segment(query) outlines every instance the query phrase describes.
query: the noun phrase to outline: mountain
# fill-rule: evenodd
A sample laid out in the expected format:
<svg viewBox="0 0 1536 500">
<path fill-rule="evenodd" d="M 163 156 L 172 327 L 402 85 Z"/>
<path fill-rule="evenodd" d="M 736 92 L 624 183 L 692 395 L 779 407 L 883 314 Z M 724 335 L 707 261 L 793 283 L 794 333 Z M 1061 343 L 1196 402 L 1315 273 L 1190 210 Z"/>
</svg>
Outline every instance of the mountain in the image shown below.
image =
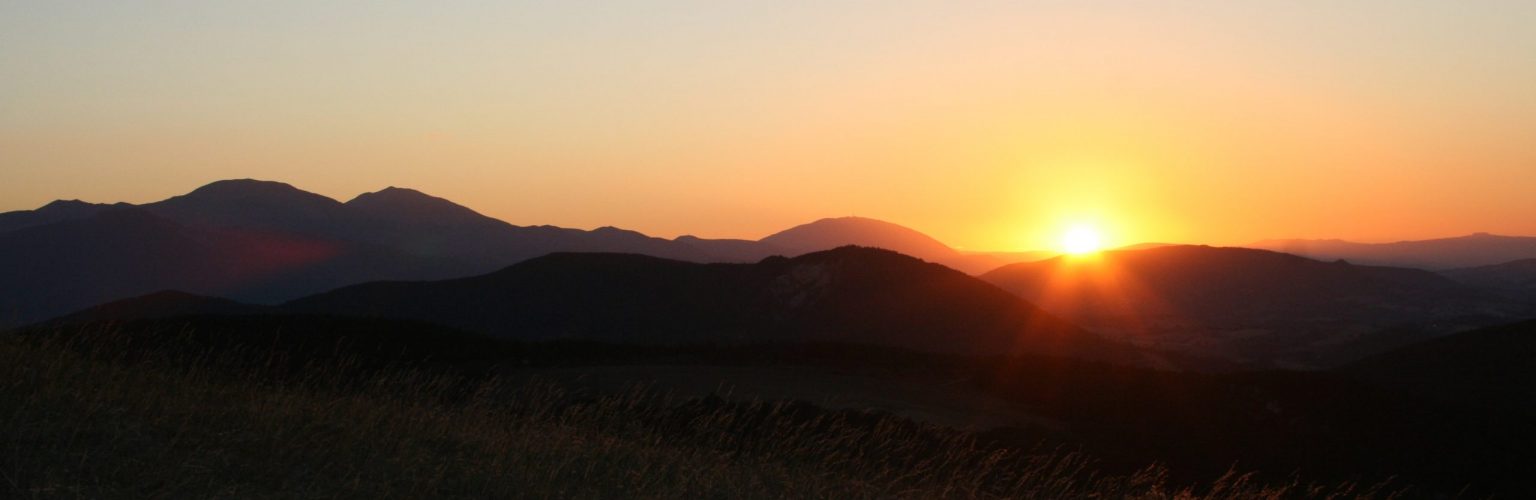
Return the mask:
<svg viewBox="0 0 1536 500">
<path fill-rule="evenodd" d="M 631 254 L 554 254 L 523 262 L 485 276 L 433 282 L 392 282 L 357 285 L 293 301 L 282 307 L 290 312 L 420 320 L 501 338 L 524 340 L 578 339 L 630 343 L 726 342 L 778 340 L 869 343 L 941 352 L 988 354 L 1016 352 L 1123 360 L 1139 357 L 1133 349 L 1090 335 L 992 286 L 957 271 L 886 250 L 847 247 L 790 258 L 773 257 L 754 264 L 699 264 Z"/>
<path fill-rule="evenodd" d="M 227 299 L 171 290 L 167 290 L 98 305 L 51 320 L 40 326 L 47 329 L 49 325 L 70 324 L 83 324 L 99 322 L 110 324 L 131 321 L 200 316 L 240 316 L 276 313 L 275 307 L 246 304 Z"/>
<path fill-rule="evenodd" d="M 958 254 L 956 250 L 920 232 L 892 223 L 860 217 L 824 218 L 761 238 L 761 242 L 792 250 L 817 250 L 856 244 L 886 249 L 923 259 L 934 260 L 953 257 Z"/>
<path fill-rule="evenodd" d="M 242 179 L 218 181 L 199 188 L 187 194 L 143 205 L 142 209 L 185 225 L 268 231 L 277 231 L 314 236 L 334 236 L 343 231 L 349 219 L 343 204 L 327 197 L 300 190 L 288 184 L 277 182 Z"/>
<path fill-rule="evenodd" d="M 682 235 L 671 241 L 686 246 L 704 257 L 703 262 L 733 262 L 742 263 L 755 262 L 771 256 L 795 255 L 802 253 L 781 248 L 772 244 L 755 240 L 737 239 L 707 239 L 689 235 Z"/>
<path fill-rule="evenodd" d="M 790 258 L 772 257 L 753 264 L 700 264 L 634 254 L 558 253 L 532 259 L 486 275 L 449 280 L 376 282 L 346 287 L 273 306 L 257 306 L 180 292 L 162 292 L 93 307 L 53 320 L 50 324 L 129 321 L 187 316 L 320 316 L 412 321 L 435 324 L 505 340 L 529 341 L 576 340 L 642 345 L 796 342 L 871 344 L 933 352 L 978 355 L 1029 354 L 1171 368 L 1186 362 L 1186 358 L 1170 359 L 1090 334 L 982 281 L 949 268 L 882 249 L 847 247 Z"/>
<path fill-rule="evenodd" d="M 365 244 L 296 233 L 186 225 L 139 208 L 111 209 L 94 215 L 0 234 L 0 314 L 0 326 L 31 322 L 103 302 L 170 289 L 262 302 L 273 302 L 360 282 L 381 279 L 422 279 L 443 274 L 440 263 Z"/>
<path fill-rule="evenodd" d="M 1536 257 L 1492 265 L 1442 271 L 1441 274 L 1459 282 L 1469 285 L 1508 291 L 1530 299 L 1536 299 Z"/>
<path fill-rule="evenodd" d="M 1146 249 L 1109 251 L 1091 257 L 1063 257 L 1030 263 L 1013 264 L 985 274 L 982 278 L 1069 320 L 1112 337 L 1169 350 L 1197 353 L 1263 366 L 1318 368 L 1436 335 L 1506 320 L 1532 310 L 1526 305 L 1464 286 L 1428 271 L 1325 262 L 1264 250 L 1194 246 L 1164 246 Z"/>
<path fill-rule="evenodd" d="M 972 274 L 981 273 L 1007 263 L 1029 259 L 1025 256 L 1015 260 L 1004 259 L 1004 254 L 971 254 L 963 253 L 925 234 L 903 226 L 879 220 L 859 217 L 823 218 L 763 237 L 759 242 L 788 251 L 788 255 L 797 254 L 849 245 L 854 245 L 883 248 L 945 265 Z"/>
<path fill-rule="evenodd" d="M 108 209 L 128 207 L 127 203 L 109 204 L 100 204 L 84 202 L 79 200 L 57 200 L 35 210 L 0 213 L 0 233 L 7 232 L 74 219 L 84 218 Z"/>
<path fill-rule="evenodd" d="M 1477 233 L 1459 237 L 1386 243 L 1359 243 L 1340 240 L 1312 240 L 1298 239 L 1262 241 L 1249 246 L 1256 248 L 1274 250 L 1322 260 L 1344 259 L 1353 263 L 1418 268 L 1436 270 L 1492 265 L 1520 259 L 1536 258 L 1536 237 L 1506 236 Z"/>
<path fill-rule="evenodd" d="M 833 219 L 805 225 L 758 241 L 708 239 L 686 236 L 670 240 L 612 227 L 585 230 L 545 226 L 519 226 L 486 216 L 448 200 L 396 186 L 360 195 L 344 203 L 279 182 L 240 179 L 213 182 L 183 195 L 140 205 L 57 201 L 35 210 L 0 213 L 0 277 L 7 278 L 0 293 L 0 327 L 39 320 L 97 303 L 171 288 L 250 302 L 274 303 L 342 286 L 370 281 L 443 279 L 484 274 L 518 262 L 556 252 L 635 253 L 693 262 L 756 262 L 772 255 L 796 255 L 851 244 L 886 247 L 975 273 L 1007 262 L 995 256 L 962 254 L 916 231 L 871 219 Z"/>
</svg>

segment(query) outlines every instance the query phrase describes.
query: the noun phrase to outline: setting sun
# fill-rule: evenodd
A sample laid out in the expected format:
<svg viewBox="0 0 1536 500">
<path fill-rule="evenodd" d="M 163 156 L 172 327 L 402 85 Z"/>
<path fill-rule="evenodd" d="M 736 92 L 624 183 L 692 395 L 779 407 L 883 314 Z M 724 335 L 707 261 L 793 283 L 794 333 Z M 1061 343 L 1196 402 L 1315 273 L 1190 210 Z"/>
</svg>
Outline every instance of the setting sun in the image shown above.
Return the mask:
<svg viewBox="0 0 1536 500">
<path fill-rule="evenodd" d="M 1103 244 L 1102 236 L 1098 230 L 1090 226 L 1079 225 L 1071 227 L 1063 236 L 1061 242 L 1062 250 L 1070 254 L 1080 255 L 1095 252 L 1101 249 Z"/>
</svg>

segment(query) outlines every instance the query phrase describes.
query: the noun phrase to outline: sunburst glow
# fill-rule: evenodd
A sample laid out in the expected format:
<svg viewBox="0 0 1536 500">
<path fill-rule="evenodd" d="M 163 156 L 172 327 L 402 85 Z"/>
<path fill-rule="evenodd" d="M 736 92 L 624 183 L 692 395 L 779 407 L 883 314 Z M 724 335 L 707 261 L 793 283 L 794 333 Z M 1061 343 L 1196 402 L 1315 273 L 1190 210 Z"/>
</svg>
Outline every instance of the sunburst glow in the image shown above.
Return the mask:
<svg viewBox="0 0 1536 500">
<path fill-rule="evenodd" d="M 1061 249 L 1067 253 L 1077 255 L 1087 254 L 1098 251 L 1102 248 L 1103 240 L 1101 233 L 1094 227 L 1083 225 L 1077 225 L 1069 229 L 1063 236 L 1061 240 Z"/>
</svg>

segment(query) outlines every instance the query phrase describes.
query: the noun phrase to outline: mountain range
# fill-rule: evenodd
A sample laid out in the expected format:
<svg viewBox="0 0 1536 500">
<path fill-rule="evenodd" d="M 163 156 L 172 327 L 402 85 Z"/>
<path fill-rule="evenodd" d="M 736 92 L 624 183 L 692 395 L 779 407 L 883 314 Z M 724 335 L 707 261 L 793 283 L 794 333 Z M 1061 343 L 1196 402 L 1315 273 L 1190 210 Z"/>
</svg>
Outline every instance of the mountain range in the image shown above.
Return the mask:
<svg viewBox="0 0 1536 500">
<path fill-rule="evenodd" d="M 107 303 L 89 313 L 105 318 L 202 313 L 310 313 L 420 320 L 498 337 L 538 340 L 574 338 L 622 342 L 793 340 L 873 342 L 945 352 L 1025 351 L 1147 364 L 1147 352 L 1174 353 L 1212 365 L 1303 368 L 1329 367 L 1420 340 L 1535 316 L 1531 260 L 1434 272 L 1337 260 L 1330 262 L 1265 250 L 1160 244 L 1135 245 L 1090 256 L 1016 262 L 1040 255 L 965 253 L 899 224 L 854 217 L 822 219 L 753 240 L 658 238 L 609 226 L 590 230 L 510 224 L 418 191 L 392 187 L 341 202 L 274 181 L 218 181 L 180 196 L 141 205 L 57 201 L 35 210 L 0 215 L 0 327 L 30 323 Z M 1490 260 L 1519 254 L 1523 238 L 1475 236 L 1413 247 L 1445 250 L 1441 260 L 1451 262 L 1476 253 Z M 1023 331 L 1068 332 L 1079 333 L 1016 336 Z"/>
<path fill-rule="evenodd" d="M 1059 319 L 1010 294 L 956 270 L 888 250 L 850 246 L 793 257 L 771 257 L 753 264 L 701 264 L 635 254 L 557 253 L 535 258 L 481 276 L 437 281 L 390 281 L 354 285 L 272 306 L 254 305 L 178 292 L 162 292 L 93 307 L 54 321 L 59 324 L 198 316 L 300 315 L 413 321 L 445 326 L 498 339 L 522 341 L 593 341 L 632 345 L 707 344 L 743 344 L 778 342 L 884 345 L 927 352 L 974 355 L 1029 354 L 1168 368 L 1175 362 L 1161 355 L 1105 339 Z"/>
<path fill-rule="evenodd" d="M 1536 258 L 1536 237 L 1495 235 L 1486 233 L 1475 233 L 1466 236 L 1385 243 L 1360 243 L 1335 239 L 1282 239 L 1261 241 L 1247 246 L 1299 255 L 1320 260 L 1346 260 L 1350 263 L 1441 270 L 1494 265 L 1522 259 Z"/>
<path fill-rule="evenodd" d="M 1257 249 L 1178 245 L 1103 252 L 1092 257 L 1062 257 L 1009 265 L 982 275 L 983 279 L 1086 328 L 1128 342 L 1156 348 L 1214 356 L 1248 364 L 1302 368 L 1320 368 L 1429 337 L 1536 316 L 1532 301 L 1462 284 L 1435 273 L 1417 269 L 1355 265 L 1344 261 L 1324 262 L 1293 255 Z"/>
<path fill-rule="evenodd" d="M 273 303 L 346 285 L 379 280 L 427 280 L 484 274 L 530 258 L 557 252 L 623 252 L 695 262 L 755 262 L 772 255 L 795 255 L 847 245 L 861 245 L 888 248 L 971 272 L 981 272 L 1007 262 L 1008 255 L 964 254 L 913 230 L 882 221 L 854 217 L 825 219 L 785 230 L 758 241 L 683 237 L 670 240 L 612 227 L 585 230 L 545 226 L 515 226 L 446 200 L 409 189 L 391 187 L 342 202 L 282 183 L 248 180 L 217 181 L 180 196 L 141 205 L 57 201 L 35 210 L 0 213 L 0 315 L 0 327 L 34 321 L 103 302 L 169 289 L 263 303 Z"/>
<path fill-rule="evenodd" d="M 1448 270 L 1440 273 L 1450 278 L 1469 285 L 1501 290 L 1520 296 L 1529 296 L 1536 295 L 1536 258 L 1529 258 L 1498 264 Z"/>
</svg>

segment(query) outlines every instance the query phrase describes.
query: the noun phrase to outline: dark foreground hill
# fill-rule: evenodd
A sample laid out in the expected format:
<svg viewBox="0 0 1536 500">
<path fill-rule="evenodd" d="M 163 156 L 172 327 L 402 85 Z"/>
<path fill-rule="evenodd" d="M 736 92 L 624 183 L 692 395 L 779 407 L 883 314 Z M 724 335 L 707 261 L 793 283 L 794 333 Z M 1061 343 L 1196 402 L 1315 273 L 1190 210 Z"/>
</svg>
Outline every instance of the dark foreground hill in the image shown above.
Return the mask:
<svg viewBox="0 0 1536 500">
<path fill-rule="evenodd" d="M 1254 249 L 1195 246 L 1166 246 L 1148 249 L 1111 251 L 1088 257 L 1067 257 L 1006 266 L 981 277 L 1049 311 L 1090 329 L 1161 348 L 1201 353 L 1246 362 L 1302 367 L 1328 366 L 1428 337 L 1519 318 L 1530 312 L 1530 305 L 1472 288 L 1423 270 L 1353 265 L 1346 262 L 1323 262 L 1292 255 Z"/>
<path fill-rule="evenodd" d="M 526 261 L 487 275 L 443 281 L 377 282 L 347 287 L 274 306 L 253 305 L 182 292 L 164 291 L 103 304 L 53 319 L 43 325 L 164 318 L 185 315 L 245 316 L 262 315 L 316 315 L 425 322 L 502 339 L 521 341 L 597 341 L 639 346 L 660 346 L 697 343 L 732 345 L 767 342 L 832 342 L 897 347 L 927 352 L 984 355 L 1023 353 L 1172 369 L 1226 369 L 1230 365 L 1196 357 L 1171 355 L 1141 349 L 1087 332 L 991 285 L 952 269 L 882 249 L 846 247 L 792 258 L 773 257 L 754 264 L 698 264 L 639 255 L 559 253 Z"/>
<path fill-rule="evenodd" d="M 643 344 L 687 342 L 800 341 L 874 343 L 938 352 L 977 353 L 1028 353 L 1145 362 L 1135 350 L 1091 335 L 999 289 L 955 270 L 889 251 L 853 246 L 791 258 L 771 258 L 755 264 L 698 264 L 627 254 L 556 254 L 527 261 L 484 276 L 435 282 L 392 282 L 358 285 L 297 300 L 282 306 L 287 311 L 366 317 L 413 319 L 447 325 L 500 338 L 527 340 L 578 339 Z"/>
<path fill-rule="evenodd" d="M 187 351 L 165 344 L 124 357 L 111 336 L 135 336 L 171 323 L 125 325 L 126 330 L 96 332 L 95 343 L 62 341 L 46 336 L 0 336 L 0 401 L 0 495 L 9 498 L 206 498 L 228 496 L 263 498 L 583 498 L 640 497 L 712 498 L 1069 497 L 1204 498 L 1204 494 L 1170 480 L 1159 467 L 1109 475 L 1083 454 L 1007 444 L 968 433 L 867 411 L 826 409 L 800 401 L 733 401 L 718 397 L 680 398 L 632 390 L 622 395 L 579 392 L 574 388 L 399 365 L 364 368 L 322 355 L 274 368 L 263 356 L 292 354 L 297 344 L 278 342 L 276 326 L 325 336 L 325 330 L 297 328 L 293 323 L 269 324 L 263 339 L 257 318 L 234 325 L 223 324 L 247 342 Z M 1200 491 L 1219 487 L 1220 495 L 1274 496 L 1298 491 L 1349 492 L 1351 485 L 1327 485 L 1314 490 L 1235 477 L 1213 477 L 1201 482 Z M 303 346 L 329 354 L 332 342 L 314 342 Z M 331 322 L 316 324 L 356 332 L 359 326 Z"/>
<path fill-rule="evenodd" d="M 422 323 L 290 315 L 183 317 L 49 327 L 0 338 L 0 368 L 11 382 L 0 388 L 0 400 L 18 411 L 0 413 L 6 487 L 28 492 L 66 490 L 94 497 L 146 494 L 195 497 L 200 492 L 406 492 L 415 496 L 469 496 L 537 492 L 554 496 L 642 491 L 689 496 L 807 496 L 816 492 L 858 496 L 1003 496 L 1167 498 L 1189 485 L 1197 488 L 1181 496 L 1297 498 L 1340 494 L 1383 497 L 1406 486 L 1416 496 L 1523 492 L 1534 453 L 1527 416 L 1504 407 L 1457 403 L 1381 387 L 1350 372 L 1204 375 L 1153 371 L 1050 357 L 937 355 L 853 345 L 782 343 L 648 347 L 590 343 L 508 343 Z M 952 412 L 988 416 L 989 426 L 955 428 L 925 417 L 946 403 Z M 1252 477 L 1222 476 L 1231 469 L 1256 472 Z M 1371 486 L 1395 476 L 1385 490 Z"/>
<path fill-rule="evenodd" d="M 1536 320 L 1469 331 L 1435 339 L 1366 358 L 1344 367 L 1345 372 L 1374 384 L 1436 400 L 1446 404 L 1471 408 L 1507 408 L 1536 418 L 1536 361 Z"/>
</svg>

